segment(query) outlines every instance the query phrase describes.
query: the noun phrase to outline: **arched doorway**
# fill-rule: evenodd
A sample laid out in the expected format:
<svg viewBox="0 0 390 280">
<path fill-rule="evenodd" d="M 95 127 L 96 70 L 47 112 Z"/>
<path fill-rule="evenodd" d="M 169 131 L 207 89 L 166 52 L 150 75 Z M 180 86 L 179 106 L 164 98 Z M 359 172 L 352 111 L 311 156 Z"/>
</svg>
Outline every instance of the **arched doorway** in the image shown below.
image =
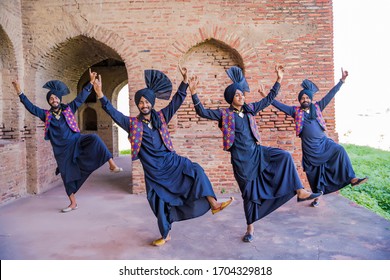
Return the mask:
<svg viewBox="0 0 390 280">
<path fill-rule="evenodd" d="M 91 108 L 86 108 L 83 112 L 82 118 L 83 120 L 83 130 L 88 131 L 94 132 L 97 131 L 97 115 L 95 110 Z"/>
<path fill-rule="evenodd" d="M 81 35 L 75 37 L 69 38 L 62 42 L 57 44 L 39 59 L 39 71 L 35 72 L 35 80 L 37 91 L 37 105 L 46 106 L 46 102 L 41 92 L 42 85 L 49 80 L 57 79 L 63 81 L 69 88 L 71 93 L 67 95 L 63 98 L 63 103 L 71 102 L 81 92 L 85 85 L 89 83 L 89 68 L 93 71 L 101 75 L 103 82 L 103 89 L 107 98 L 116 106 L 116 100 L 112 100 L 116 95 L 116 88 L 123 83 L 127 83 L 127 70 L 124 61 L 118 53 L 112 48 L 104 43 L 92 38 Z M 95 98 L 96 93 L 91 90 L 90 97 L 86 102 L 78 108 L 76 115 L 78 123 L 82 133 L 96 133 L 106 145 L 115 158 L 118 154 L 116 137 L 118 129 L 114 127 L 111 118 L 102 110 L 100 101 Z M 39 142 L 39 146 L 28 148 L 28 153 L 32 150 L 36 150 L 36 157 L 31 159 L 32 166 L 38 162 L 43 162 L 40 167 L 44 172 L 37 170 L 35 173 L 37 177 L 34 193 L 40 193 L 50 187 L 54 181 L 60 178 L 54 175 L 56 164 L 53 155 L 46 152 L 48 148 L 47 143 L 44 143 L 41 135 L 33 140 Z"/>
</svg>

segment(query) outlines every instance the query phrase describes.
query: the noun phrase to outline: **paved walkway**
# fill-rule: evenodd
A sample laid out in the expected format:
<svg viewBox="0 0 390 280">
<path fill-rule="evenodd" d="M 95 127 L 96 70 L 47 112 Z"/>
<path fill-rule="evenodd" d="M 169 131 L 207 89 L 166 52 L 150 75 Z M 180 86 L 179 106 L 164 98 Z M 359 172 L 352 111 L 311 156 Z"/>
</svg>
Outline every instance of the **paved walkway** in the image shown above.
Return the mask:
<svg viewBox="0 0 390 280">
<path fill-rule="evenodd" d="M 180 260 L 374 260 L 390 260 L 390 222 L 336 194 L 325 195 L 319 208 L 309 207 L 309 202 L 297 203 L 295 198 L 256 224 L 255 240 L 251 243 L 243 243 L 241 239 L 246 227 L 240 194 L 234 194 L 236 201 L 223 211 L 215 215 L 208 213 L 198 218 L 173 224 L 172 239 L 165 246 L 158 248 L 150 245 L 151 241 L 159 236 L 156 220 L 144 195 L 133 195 L 128 192 L 129 164 L 130 157 L 120 157 L 115 160 L 126 170 L 119 174 L 109 173 L 107 163 L 92 175 L 77 194 L 79 209 L 65 214 L 59 211 L 68 204 L 64 189 L 61 184 L 43 194 L 22 198 L 0 207 L 0 260 L 61 260 L 65 259 L 80 260 L 150 260 L 157 259 Z M 229 198 L 217 194 L 220 200 Z"/>
</svg>

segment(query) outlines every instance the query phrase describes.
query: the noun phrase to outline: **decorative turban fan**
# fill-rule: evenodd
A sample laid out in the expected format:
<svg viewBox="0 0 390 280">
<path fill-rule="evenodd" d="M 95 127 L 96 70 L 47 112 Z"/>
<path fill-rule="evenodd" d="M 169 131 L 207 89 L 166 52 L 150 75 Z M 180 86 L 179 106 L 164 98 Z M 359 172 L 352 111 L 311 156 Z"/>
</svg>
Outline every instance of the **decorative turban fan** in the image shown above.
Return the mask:
<svg viewBox="0 0 390 280">
<path fill-rule="evenodd" d="M 135 97 L 135 102 L 138 107 L 141 97 L 145 97 L 154 107 L 155 102 L 155 98 L 163 99 L 165 100 L 169 100 L 172 90 L 172 83 L 166 75 L 160 71 L 156 70 L 145 70 L 144 72 L 145 78 L 145 82 L 147 87 L 136 92 Z"/>
<path fill-rule="evenodd" d="M 304 79 L 301 85 L 303 88 L 298 95 L 298 100 L 299 102 L 304 94 L 308 96 L 312 102 L 314 94 L 319 90 L 317 86 L 311 81 L 307 79 Z M 316 110 L 313 103 L 311 103 L 310 106 L 310 119 L 314 119 L 317 117 Z"/>
<path fill-rule="evenodd" d="M 64 96 L 70 93 L 70 91 L 68 87 L 61 81 L 57 80 L 53 80 L 49 81 L 43 85 L 43 88 L 49 89 L 49 91 L 46 96 L 46 99 L 49 104 L 50 95 L 51 96 L 52 94 L 56 96 L 62 101 L 62 96 Z"/>
<path fill-rule="evenodd" d="M 313 99 L 313 95 L 319 90 L 317 86 L 314 83 L 307 79 L 303 80 L 303 81 L 301 85 L 303 88 L 303 90 L 301 90 L 298 96 L 298 100 L 300 100 L 305 93 L 311 100 Z"/>
<path fill-rule="evenodd" d="M 165 100 L 169 100 L 172 90 L 172 84 L 170 80 L 163 72 L 156 70 L 145 70 L 145 82 L 148 88 L 154 91 L 155 95 L 156 93 L 156 98 Z"/>
<path fill-rule="evenodd" d="M 147 87 L 136 92 L 135 97 L 135 102 L 138 107 L 139 102 L 142 97 L 146 98 L 152 105 L 154 108 L 155 100 L 156 98 L 165 100 L 169 100 L 172 90 L 172 84 L 169 78 L 163 73 L 161 71 L 148 69 L 144 71 L 145 78 L 145 82 Z M 154 126 L 159 129 L 161 126 L 161 122 L 158 116 L 156 111 L 152 107 L 151 114 L 151 119 Z"/>
<path fill-rule="evenodd" d="M 236 66 L 234 66 L 226 70 L 226 72 L 229 77 L 233 82 L 233 83 L 226 88 L 224 93 L 224 97 L 227 103 L 231 104 L 235 95 L 237 89 L 243 92 L 249 92 L 250 90 L 246 80 L 242 72 L 242 69 Z"/>
<path fill-rule="evenodd" d="M 229 77 L 233 82 L 234 83 L 238 83 L 238 84 L 240 88 L 243 92 L 250 92 L 250 89 L 248 84 L 243 74 L 242 69 L 236 66 L 234 66 L 225 71 Z"/>
<path fill-rule="evenodd" d="M 248 84 L 243 74 L 242 69 L 236 66 L 234 66 L 226 70 L 226 72 L 229 77 L 233 82 L 233 83 L 226 88 L 224 93 L 224 97 L 227 103 L 232 104 L 233 100 L 234 97 L 237 89 L 244 93 L 246 92 L 250 92 L 250 89 Z M 245 112 L 254 113 L 245 102 L 243 106 Z"/>
</svg>

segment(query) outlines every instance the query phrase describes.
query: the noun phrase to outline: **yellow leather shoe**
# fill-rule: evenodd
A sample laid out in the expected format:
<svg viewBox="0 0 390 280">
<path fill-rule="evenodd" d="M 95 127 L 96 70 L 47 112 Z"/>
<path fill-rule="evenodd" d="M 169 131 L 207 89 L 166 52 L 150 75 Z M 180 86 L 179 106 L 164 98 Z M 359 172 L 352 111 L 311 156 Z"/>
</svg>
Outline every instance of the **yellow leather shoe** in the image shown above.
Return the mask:
<svg viewBox="0 0 390 280">
<path fill-rule="evenodd" d="M 234 199 L 234 197 L 229 197 L 231 198 L 227 201 L 221 203 L 220 207 L 211 210 L 213 215 L 214 214 L 215 214 L 221 211 L 225 208 L 231 204 Z"/>
<path fill-rule="evenodd" d="M 153 241 L 152 244 L 154 246 L 158 246 L 156 247 L 162 246 L 168 241 L 171 239 L 170 235 L 169 235 L 164 239 L 165 238 L 160 238 Z"/>
</svg>

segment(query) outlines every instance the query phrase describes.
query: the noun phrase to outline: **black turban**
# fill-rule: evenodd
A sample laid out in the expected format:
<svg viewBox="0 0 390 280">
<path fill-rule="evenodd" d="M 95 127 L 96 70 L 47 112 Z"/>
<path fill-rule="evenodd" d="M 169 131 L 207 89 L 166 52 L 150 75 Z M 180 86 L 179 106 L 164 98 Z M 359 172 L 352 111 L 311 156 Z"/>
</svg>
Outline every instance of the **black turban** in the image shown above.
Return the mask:
<svg viewBox="0 0 390 280">
<path fill-rule="evenodd" d="M 232 104 L 234 97 L 236 93 L 236 90 L 239 90 L 244 93 L 239 84 L 240 83 L 233 83 L 227 87 L 224 92 L 224 97 L 227 103 Z"/>
<path fill-rule="evenodd" d="M 138 107 L 138 105 L 142 96 L 149 101 L 154 108 L 156 98 L 160 99 L 169 100 L 172 90 L 172 83 L 166 75 L 160 71 L 156 70 L 144 70 L 145 78 L 145 82 L 147 87 L 143 89 L 137 91 L 135 95 L 135 102 Z M 152 107 L 151 114 L 151 119 L 154 126 L 159 129 L 161 126 L 161 122 L 158 116 L 156 111 Z"/>
<path fill-rule="evenodd" d="M 307 79 L 304 79 L 301 85 L 303 88 L 298 95 L 298 100 L 299 102 L 304 94 L 308 96 L 312 102 L 314 94 L 319 90 L 317 86 L 314 83 Z M 309 108 L 310 110 L 309 119 L 315 119 L 317 116 L 315 106 L 311 103 Z"/>
<path fill-rule="evenodd" d="M 155 104 L 155 102 L 156 96 L 153 90 L 147 88 L 143 88 L 145 89 L 138 90 L 135 95 L 135 103 L 138 107 L 138 105 L 140 101 L 141 97 L 143 97 L 149 101 L 149 104 L 150 102 L 153 108 Z"/>
<path fill-rule="evenodd" d="M 298 96 L 298 101 L 300 101 L 303 95 L 305 94 L 311 99 L 309 100 L 313 100 L 313 97 L 315 93 L 319 90 L 317 86 L 314 83 L 307 79 L 304 79 L 301 85 L 303 88 L 303 90 L 301 90 Z"/>
<path fill-rule="evenodd" d="M 156 70 L 145 70 L 144 72 L 145 78 L 146 88 L 137 91 L 135 95 L 135 102 L 138 107 L 141 97 L 145 97 L 154 107 L 156 97 L 157 98 L 167 100 L 169 100 L 172 89 L 172 83 L 166 75 L 160 71 Z"/>
<path fill-rule="evenodd" d="M 49 102 L 50 96 L 53 95 L 57 96 L 60 100 L 61 103 L 62 99 L 62 96 L 64 96 L 70 93 L 69 89 L 62 81 L 56 80 L 53 80 L 49 81 L 43 85 L 43 88 L 49 89 L 49 91 L 46 96 L 46 99 L 49 104 Z"/>
<path fill-rule="evenodd" d="M 229 77 L 233 82 L 233 83 L 226 88 L 224 92 L 224 97 L 227 103 L 232 104 L 234 97 L 236 93 L 236 90 L 240 90 L 243 94 L 246 92 L 250 92 L 250 89 L 248 84 L 243 74 L 242 69 L 236 66 L 232 67 L 225 71 Z M 243 107 L 244 111 L 249 113 L 254 114 L 253 110 L 245 103 L 244 103 Z"/>
<path fill-rule="evenodd" d="M 225 71 L 229 77 L 233 82 L 234 83 L 238 83 L 241 91 L 244 93 L 245 92 L 250 92 L 250 89 L 248 84 L 245 78 L 241 68 L 237 67 L 238 66 L 234 66 Z"/>
</svg>

